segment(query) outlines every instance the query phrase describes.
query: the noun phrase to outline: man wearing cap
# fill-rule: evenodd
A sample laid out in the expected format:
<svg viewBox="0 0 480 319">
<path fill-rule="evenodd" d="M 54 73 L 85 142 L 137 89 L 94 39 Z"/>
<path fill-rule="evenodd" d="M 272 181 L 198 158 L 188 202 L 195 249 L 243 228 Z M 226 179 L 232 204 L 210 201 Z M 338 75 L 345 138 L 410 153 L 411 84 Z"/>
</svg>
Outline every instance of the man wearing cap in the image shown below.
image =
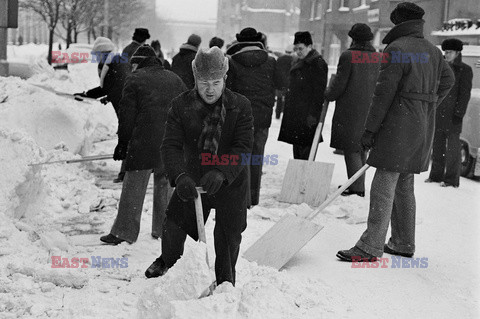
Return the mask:
<svg viewBox="0 0 480 319">
<path fill-rule="evenodd" d="M 273 108 L 275 101 L 275 90 L 279 85 L 279 80 L 275 78 L 275 74 L 276 62 L 274 58 L 270 57 L 262 41 L 262 34 L 253 28 L 247 27 L 235 36 L 238 42 L 229 47 L 226 54 L 230 56 L 230 67 L 227 80 L 227 87 L 247 97 L 251 102 L 254 120 L 254 144 L 251 152 L 251 158 L 263 158 L 265 146 L 268 136 L 268 131 L 271 124 Z M 261 185 L 262 169 L 263 160 L 250 165 L 250 189 L 251 205 L 258 205 Z"/>
<path fill-rule="evenodd" d="M 224 40 L 216 36 L 212 38 L 209 43 L 209 48 L 213 48 L 211 47 L 216 46 L 221 49 L 224 45 Z"/>
<path fill-rule="evenodd" d="M 450 186 L 455 187 L 459 187 L 461 162 L 461 150 L 460 134 L 462 130 L 462 121 L 466 112 L 471 93 L 473 74 L 472 68 L 463 62 L 461 52 L 463 48 L 463 44 L 461 40 L 453 39 L 447 39 L 442 42 L 442 49 L 445 54 L 445 58 L 453 70 L 455 75 L 455 84 L 449 93 L 437 109 L 436 119 L 435 134 L 433 145 L 432 160 L 432 165 L 429 177 L 425 182 L 440 182 L 442 187 L 446 187 Z"/>
<path fill-rule="evenodd" d="M 350 178 L 365 164 L 367 152 L 363 148 L 360 142 L 365 128 L 365 123 L 371 103 L 380 65 L 380 59 L 371 43 L 373 35 L 369 26 L 362 23 L 354 24 L 348 34 L 352 39 L 352 43 L 349 49 L 341 54 L 338 65 L 336 74 L 325 94 L 328 101 L 336 101 L 331 130 L 331 147 L 343 151 L 346 165 L 348 178 Z M 364 174 L 341 194 L 344 196 L 357 195 L 361 197 L 365 196 Z M 373 59 L 376 54 L 377 58 Z"/>
<path fill-rule="evenodd" d="M 118 118 L 119 114 L 120 102 L 125 81 L 130 72 L 130 66 L 127 62 L 124 57 L 113 53 L 115 47 L 113 43 L 110 39 L 103 37 L 97 37 L 92 48 L 92 52 L 95 56 L 98 64 L 98 73 L 101 85 L 85 92 L 73 94 L 80 97 L 100 98 L 103 97 L 100 101 L 104 104 L 111 102 Z M 121 169 L 117 177 L 113 180 L 115 183 L 122 182 L 125 174 L 124 164 L 123 163 Z"/>
<path fill-rule="evenodd" d="M 120 198 L 117 216 L 109 234 L 100 238 L 103 242 L 116 245 L 124 241 L 132 243 L 137 240 L 140 228 L 140 224 L 143 205 L 149 179 L 152 172 L 154 177 L 152 237 L 157 238 L 162 237 L 162 232 L 168 195 L 171 191 L 166 178 L 166 172 L 160 156 L 160 148 L 164 133 L 168 107 L 172 100 L 186 89 L 180 78 L 172 72 L 165 70 L 157 58 L 154 49 L 148 45 L 142 45 L 135 52 L 130 61 L 134 72 L 127 78 L 120 103 L 118 138 L 118 143 L 114 153 L 114 160 L 124 160 L 126 172 Z"/>
<path fill-rule="evenodd" d="M 390 18 L 395 25 L 383 39 L 383 43 L 387 45 L 384 51 L 386 61 L 381 66 L 370 110 L 366 120 L 365 131 L 361 139 L 362 147 L 372 149 L 366 163 L 377 168 L 372 182 L 370 196 L 370 207 L 366 230 L 353 248 L 337 252 L 337 257 L 345 261 L 365 260 L 373 261 L 382 256 L 384 252 L 405 257 L 412 257 L 415 251 L 415 217 L 416 211 L 414 189 L 414 175 L 427 170 L 434 133 L 436 107 L 448 93 L 454 82 L 454 75 L 438 48 L 426 40 L 423 35 L 424 10 L 416 4 L 409 2 L 401 2 L 392 12 Z M 427 61 L 413 59 L 393 59 L 392 54 L 410 56 L 429 56 Z M 385 244 L 389 223 L 391 223 L 391 236 L 387 244 Z"/>
<path fill-rule="evenodd" d="M 173 57 L 172 62 L 172 71 L 178 75 L 182 79 L 186 86 L 190 90 L 194 88 L 195 82 L 194 76 L 192 70 L 192 62 L 194 59 L 199 47 L 201 43 L 201 37 L 195 34 L 191 34 L 186 43 L 182 44 L 178 53 Z"/>
<path fill-rule="evenodd" d="M 145 41 L 150 38 L 150 35 L 148 29 L 144 28 L 136 28 L 133 35 L 132 40 L 132 42 L 124 48 L 122 53 L 126 55 L 127 56 L 129 61 L 135 52 L 141 45 L 145 44 Z"/>
<path fill-rule="evenodd" d="M 243 96 L 225 88 L 226 75 L 228 68 L 228 60 L 217 46 L 206 51 L 199 50 L 192 64 L 196 84 L 194 89 L 183 93 L 172 101 L 167 119 L 165 133 L 161 150 L 165 166 L 171 185 L 176 187 L 167 209 L 167 218 L 163 230 L 161 255 L 147 270 L 145 274 L 147 278 L 162 276 L 183 254 L 187 234 L 196 241 L 198 238 L 194 200 L 198 195 L 195 186 L 202 186 L 207 193 L 202 195 L 204 217 L 206 221 L 211 208 L 215 208 L 216 214 L 215 218 L 214 241 L 216 257 L 215 268 L 217 284 L 227 281 L 235 285 L 235 267 L 238 256 L 242 233 L 246 227 L 248 180 L 247 171 L 240 161 L 241 154 L 250 152 L 253 142 L 253 120 L 250 102 Z M 218 158 L 228 158 L 226 165 L 220 165 Z"/>
<path fill-rule="evenodd" d="M 313 48 L 313 43 L 311 35 L 308 31 L 295 32 L 294 43 L 294 50 L 299 58 L 290 70 L 289 87 L 278 140 L 288 143 L 293 145 L 293 154 L 295 159 L 308 159 L 315 133 L 320 117 L 324 100 L 324 94 L 327 82 L 328 66 L 318 51 Z"/>
</svg>

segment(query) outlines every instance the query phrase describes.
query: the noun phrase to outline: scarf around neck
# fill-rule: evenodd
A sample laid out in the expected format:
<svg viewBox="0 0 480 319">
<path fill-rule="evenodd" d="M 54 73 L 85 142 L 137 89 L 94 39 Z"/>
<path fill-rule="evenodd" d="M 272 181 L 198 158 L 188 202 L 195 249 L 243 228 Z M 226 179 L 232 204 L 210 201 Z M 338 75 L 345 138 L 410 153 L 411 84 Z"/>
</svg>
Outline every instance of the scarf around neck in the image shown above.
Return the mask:
<svg viewBox="0 0 480 319">
<path fill-rule="evenodd" d="M 198 141 L 198 147 L 202 154 L 203 153 L 207 152 L 213 155 L 217 154 L 219 143 L 221 137 L 222 129 L 225 119 L 226 112 L 223 101 L 223 94 L 216 103 L 210 105 L 201 100 L 205 107 L 209 112 L 205 117 L 203 121 L 203 126 L 201 134 Z"/>
</svg>

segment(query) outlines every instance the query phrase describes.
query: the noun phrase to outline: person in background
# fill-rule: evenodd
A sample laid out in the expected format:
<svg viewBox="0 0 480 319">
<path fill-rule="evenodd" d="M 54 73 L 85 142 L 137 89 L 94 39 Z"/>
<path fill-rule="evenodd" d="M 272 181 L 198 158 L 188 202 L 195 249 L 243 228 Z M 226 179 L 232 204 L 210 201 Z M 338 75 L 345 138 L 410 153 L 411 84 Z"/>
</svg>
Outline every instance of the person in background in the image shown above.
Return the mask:
<svg viewBox="0 0 480 319">
<path fill-rule="evenodd" d="M 126 55 L 129 61 L 135 52 L 141 45 L 145 44 L 146 40 L 150 38 L 150 35 L 148 29 L 144 28 L 136 28 L 133 35 L 132 40 L 132 42 L 123 49 L 122 54 Z"/>
<path fill-rule="evenodd" d="M 224 45 L 224 40 L 218 37 L 214 37 L 210 40 L 209 44 L 209 48 L 213 48 L 211 47 L 216 46 L 221 49 L 222 49 Z"/>
<path fill-rule="evenodd" d="M 293 145 L 293 154 L 295 159 L 303 159 L 308 160 L 316 129 L 319 122 L 324 100 L 324 92 L 327 84 L 328 66 L 320 54 L 313 47 L 313 41 L 310 33 L 306 31 L 295 32 L 294 43 L 294 50 L 299 58 L 290 70 L 289 85 L 278 141 L 279 140 Z"/>
<path fill-rule="evenodd" d="M 80 97 L 100 98 L 103 97 L 100 101 L 104 104 L 110 103 L 111 101 L 118 119 L 120 107 L 120 102 L 125 81 L 131 70 L 129 63 L 121 56 L 113 53 L 115 47 L 113 43 L 110 39 L 103 37 L 97 37 L 93 46 L 92 51 L 96 56 L 96 60 L 98 63 L 98 74 L 100 78 L 100 86 L 97 87 L 85 92 L 73 94 Z M 125 174 L 125 167 L 123 162 L 119 174 L 113 181 L 114 183 L 118 183 L 122 182 Z"/>
<path fill-rule="evenodd" d="M 161 49 L 161 45 L 159 41 L 157 40 L 155 40 L 151 42 L 151 45 L 153 49 L 154 49 L 157 55 L 163 66 L 166 70 L 171 70 L 171 66 L 169 62 L 164 57 L 164 55 Z"/>
<path fill-rule="evenodd" d="M 341 54 L 338 65 L 336 74 L 325 94 L 327 100 L 336 101 L 331 134 L 331 147 L 336 149 L 343 150 L 347 171 L 348 178 L 350 178 L 365 164 L 367 153 L 361 145 L 361 138 L 365 128 L 365 123 L 371 103 L 380 66 L 379 59 L 374 63 L 355 63 L 354 56 L 361 60 L 367 57 L 369 62 L 375 60 L 371 57 L 376 53 L 371 43 L 373 35 L 369 26 L 362 23 L 354 24 L 348 34 L 352 39 L 352 43 L 349 49 Z M 365 197 L 365 175 L 363 175 L 341 194 L 345 196 L 354 195 Z"/>
<path fill-rule="evenodd" d="M 183 93 L 172 101 L 166 124 L 165 134 L 161 150 L 165 165 L 171 185 L 176 187 L 167 209 L 167 218 L 164 226 L 161 244 L 161 256 L 144 272 L 147 278 L 162 276 L 182 255 L 187 234 L 196 241 L 198 237 L 195 209 L 193 199 L 199 196 L 195 187 L 200 185 L 207 193 L 201 194 L 203 206 L 204 220 L 207 220 L 211 208 L 215 208 L 214 242 L 216 259 L 215 264 L 216 283 L 219 285 L 226 281 L 235 285 L 235 269 L 243 232 L 246 228 L 248 181 L 246 166 L 231 162 L 226 165 L 203 163 L 202 158 L 210 158 L 227 154 L 231 157 L 250 152 L 253 142 L 253 120 L 251 107 L 248 99 L 225 88 L 226 74 L 229 66 L 228 59 L 218 47 L 212 47 L 208 51 L 199 50 L 192 65 L 196 83 L 194 89 Z"/>
<path fill-rule="evenodd" d="M 467 109 L 471 94 L 473 74 L 472 68 L 463 62 L 461 52 L 463 49 L 463 44 L 461 40 L 452 38 L 442 41 L 442 47 L 446 60 L 454 71 L 455 77 L 455 84 L 449 93 L 437 109 L 435 132 L 433 146 L 431 171 L 429 177 L 425 182 L 440 182 L 442 187 L 458 187 L 460 180 L 461 158 L 461 149 L 460 134 L 462 130 L 462 121 Z"/>
<path fill-rule="evenodd" d="M 422 18 L 425 12 L 422 8 L 412 2 L 400 2 L 391 13 L 390 18 L 395 25 L 382 40 L 387 45 L 384 51 L 386 62 L 381 64 L 372 102 L 361 141 L 364 148 L 372 149 L 366 163 L 377 168 L 371 185 L 369 213 L 367 223 L 367 228 L 353 248 L 339 251 L 336 256 L 343 261 L 352 262 L 356 260 L 375 261 L 385 253 L 406 257 L 412 257 L 415 251 L 415 223 L 416 209 L 414 189 L 414 175 L 427 170 L 434 133 L 436 107 L 446 96 L 454 83 L 454 74 L 439 49 L 423 37 L 423 26 L 425 22 Z M 403 53 L 424 55 L 426 59 L 396 62 L 391 56 Z M 386 245 L 385 242 L 388 228 L 391 222 L 391 237 Z"/>
<path fill-rule="evenodd" d="M 276 119 L 280 119 L 282 113 L 284 108 L 287 90 L 288 90 L 290 69 L 294 63 L 295 56 L 293 50 L 293 45 L 289 45 L 285 50 L 285 54 L 281 55 L 277 60 L 276 67 L 276 76 L 280 81 L 279 86 L 281 87 L 276 92 L 276 107 L 275 111 Z"/>
<path fill-rule="evenodd" d="M 126 171 L 116 219 L 109 234 L 100 238 L 101 242 L 116 245 L 124 241 L 132 243 L 137 240 L 140 229 L 140 223 L 144 200 L 150 176 L 153 172 L 154 183 L 153 198 L 153 206 L 152 237 L 158 238 L 162 236 L 165 213 L 169 197 L 173 191 L 168 184 L 166 173 L 161 157 L 160 147 L 163 137 L 169 103 L 178 95 L 185 90 L 185 86 L 179 77 L 172 72 L 165 70 L 157 58 L 156 53 L 150 45 L 141 45 L 129 61 L 134 72 L 127 78 L 120 104 L 118 139 L 118 144 L 115 149 L 114 160 L 122 160 L 126 163 L 125 167 Z"/>
<path fill-rule="evenodd" d="M 172 71 L 176 73 L 183 81 L 189 90 L 193 89 L 195 82 L 191 66 L 199 47 L 201 43 L 201 37 L 195 34 L 191 34 L 186 43 L 182 44 L 178 53 L 173 57 L 172 64 Z"/>
<path fill-rule="evenodd" d="M 233 91 L 241 94 L 250 100 L 252 108 L 254 120 L 254 145 L 251 151 L 252 157 L 259 156 L 263 158 L 266 141 L 267 141 L 269 128 L 271 124 L 273 108 L 275 101 L 275 89 L 279 87 L 279 80 L 275 78 L 275 74 L 276 62 L 274 58 L 270 57 L 261 41 L 261 33 L 252 28 L 248 27 L 243 29 L 236 36 L 238 43 L 232 45 L 227 51 L 227 55 L 230 56 L 230 66 L 227 79 L 227 87 Z M 250 176 L 251 202 L 249 206 L 258 205 L 261 185 L 262 169 L 263 159 L 262 162 L 250 166 Z"/>
</svg>

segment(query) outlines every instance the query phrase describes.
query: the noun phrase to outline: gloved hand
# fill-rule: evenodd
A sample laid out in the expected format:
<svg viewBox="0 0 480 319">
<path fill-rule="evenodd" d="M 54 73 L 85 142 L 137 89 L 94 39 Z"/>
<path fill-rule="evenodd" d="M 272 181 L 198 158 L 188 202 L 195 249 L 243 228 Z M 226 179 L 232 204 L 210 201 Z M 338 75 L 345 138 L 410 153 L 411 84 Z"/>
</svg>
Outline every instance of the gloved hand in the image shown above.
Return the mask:
<svg viewBox="0 0 480 319">
<path fill-rule="evenodd" d="M 185 202 L 187 201 L 198 197 L 198 193 L 195 187 L 196 187 L 196 183 L 195 182 L 191 177 L 186 174 L 183 174 L 178 177 L 177 176 L 176 185 L 176 190 L 179 197 L 179 198 Z"/>
<path fill-rule="evenodd" d="M 104 97 L 100 99 L 100 102 L 105 105 L 109 103 L 111 101 L 107 98 L 109 97 Z"/>
<path fill-rule="evenodd" d="M 127 149 L 128 145 L 122 143 L 118 143 L 116 147 L 114 152 L 113 159 L 116 161 L 124 160 L 126 157 L 127 153 Z"/>
<path fill-rule="evenodd" d="M 225 180 L 225 176 L 221 171 L 217 169 L 213 169 L 205 174 L 200 180 L 200 184 L 207 193 L 208 195 L 212 195 L 218 192 L 223 184 Z"/>
<path fill-rule="evenodd" d="M 365 131 L 362 136 L 361 139 L 361 144 L 364 150 L 367 150 L 373 147 L 375 141 L 374 138 L 375 134 L 374 133 L 369 131 Z"/>
<path fill-rule="evenodd" d="M 88 97 L 86 94 L 86 92 L 83 92 L 79 93 L 75 93 L 72 95 L 76 96 L 83 97 Z"/>
<path fill-rule="evenodd" d="M 314 116 L 310 115 L 308 115 L 307 119 L 306 123 L 307 122 L 308 127 L 312 128 L 313 127 L 318 125 L 318 121 L 317 120 Z"/>
</svg>

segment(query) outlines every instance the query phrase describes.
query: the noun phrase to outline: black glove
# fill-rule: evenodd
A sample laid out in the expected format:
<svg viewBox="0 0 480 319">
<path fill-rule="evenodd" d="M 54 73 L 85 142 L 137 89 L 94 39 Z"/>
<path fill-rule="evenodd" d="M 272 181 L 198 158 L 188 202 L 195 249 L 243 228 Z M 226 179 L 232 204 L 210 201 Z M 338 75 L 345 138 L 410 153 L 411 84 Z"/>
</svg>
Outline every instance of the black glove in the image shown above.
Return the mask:
<svg viewBox="0 0 480 319">
<path fill-rule="evenodd" d="M 177 176 L 176 185 L 176 190 L 179 197 L 179 198 L 185 202 L 187 201 L 198 197 L 198 193 L 196 189 L 196 184 L 194 180 L 189 176 L 187 174 L 183 174 L 178 177 Z"/>
<path fill-rule="evenodd" d="M 116 161 L 124 160 L 126 157 L 127 153 L 127 149 L 128 145 L 122 143 L 118 143 L 116 147 L 114 152 L 113 159 Z"/>
<path fill-rule="evenodd" d="M 109 103 L 111 101 L 107 98 L 109 97 L 104 97 L 100 99 L 100 102 L 105 105 Z"/>
<path fill-rule="evenodd" d="M 72 94 L 75 96 L 82 97 L 88 97 L 85 92 L 80 92 L 82 93 L 76 93 Z"/>
<path fill-rule="evenodd" d="M 369 131 L 365 131 L 362 136 L 361 139 L 361 144 L 364 150 L 367 150 L 373 147 L 374 143 L 374 138 L 375 134 L 374 133 Z"/>
<path fill-rule="evenodd" d="M 207 193 L 208 195 L 212 195 L 218 192 L 225 181 L 225 176 L 221 171 L 217 169 L 213 169 L 205 174 L 201 179 L 200 184 Z"/>
</svg>

